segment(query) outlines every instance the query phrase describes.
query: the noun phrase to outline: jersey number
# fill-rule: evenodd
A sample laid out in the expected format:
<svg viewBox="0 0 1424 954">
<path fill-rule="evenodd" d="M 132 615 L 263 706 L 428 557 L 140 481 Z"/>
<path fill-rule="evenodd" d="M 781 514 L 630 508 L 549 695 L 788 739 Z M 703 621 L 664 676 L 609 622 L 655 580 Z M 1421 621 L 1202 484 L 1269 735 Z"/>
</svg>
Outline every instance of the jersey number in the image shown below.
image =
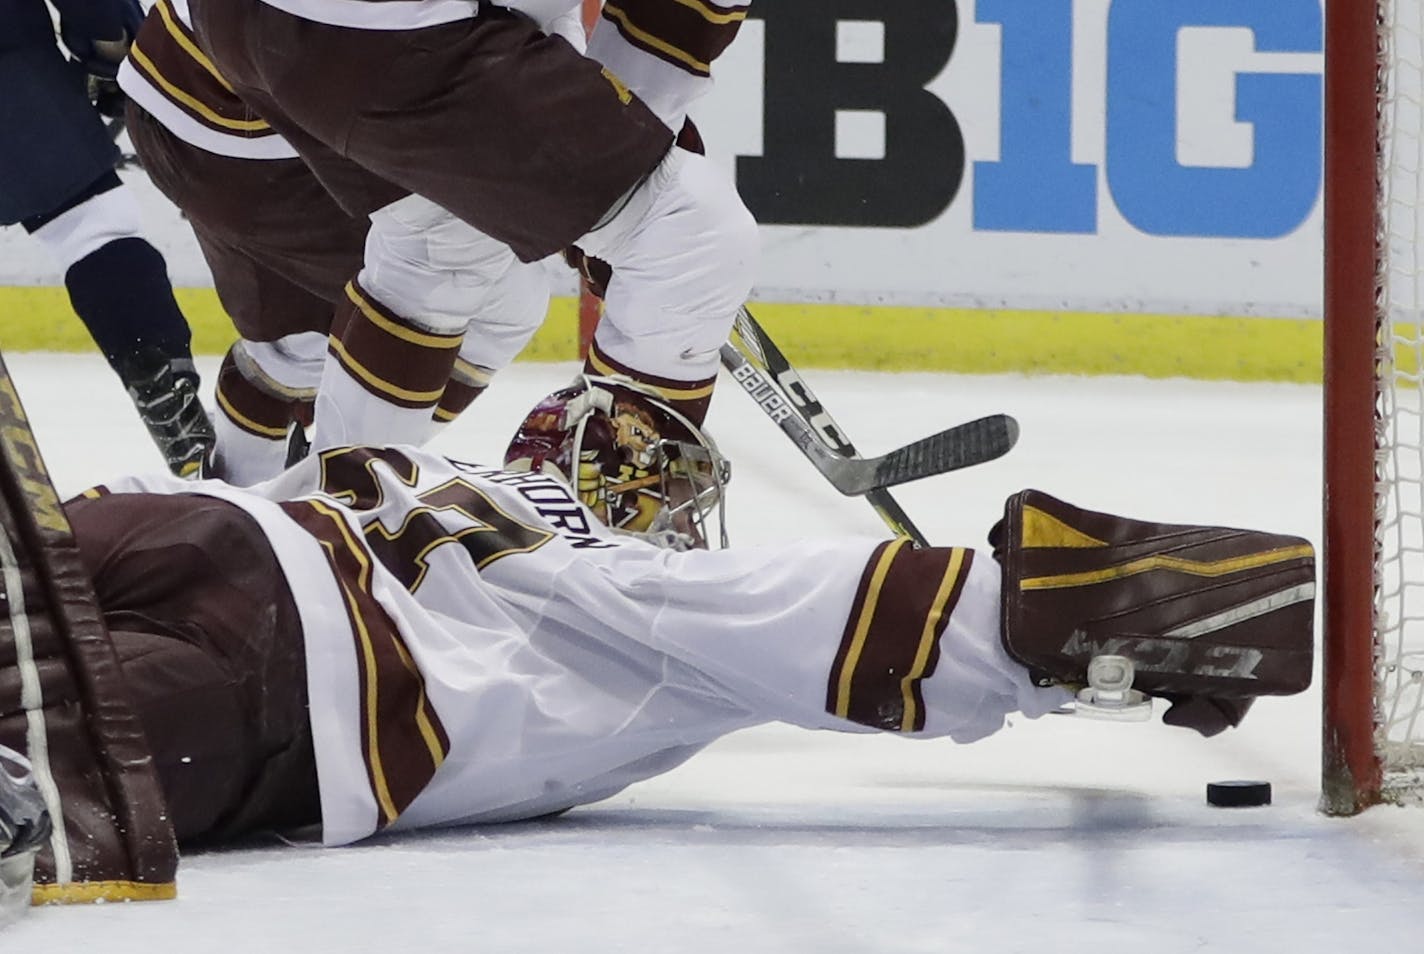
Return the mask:
<svg viewBox="0 0 1424 954">
<path fill-rule="evenodd" d="M 429 568 L 429 554 L 440 546 L 450 544 L 463 547 L 478 571 L 506 555 L 533 551 L 555 537 L 552 531 L 529 525 L 504 512 L 484 490 L 458 476 L 418 496 L 421 505 L 408 511 L 399 527 L 389 530 L 376 518 L 363 523 L 363 530 L 372 553 L 412 593 L 420 586 Z M 395 448 L 339 448 L 322 454 L 321 490 L 358 511 L 378 510 L 385 497 L 374 464 L 386 464 L 384 471 L 412 488 L 420 477 L 418 465 L 396 449 Z"/>
</svg>

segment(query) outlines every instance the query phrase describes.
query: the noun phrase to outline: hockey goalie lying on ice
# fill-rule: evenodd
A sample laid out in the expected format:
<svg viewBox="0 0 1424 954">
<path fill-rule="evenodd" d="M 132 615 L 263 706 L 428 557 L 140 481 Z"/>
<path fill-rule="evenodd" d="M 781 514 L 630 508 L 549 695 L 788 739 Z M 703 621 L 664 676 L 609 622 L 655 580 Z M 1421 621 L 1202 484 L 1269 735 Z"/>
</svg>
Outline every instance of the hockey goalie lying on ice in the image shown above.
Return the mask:
<svg viewBox="0 0 1424 954">
<path fill-rule="evenodd" d="M 1134 691 L 1169 700 L 1165 721 L 1211 735 L 1237 723 L 1257 696 L 1304 690 L 1312 663 L 1313 551 L 1304 539 L 1245 530 L 1154 524 L 1082 510 L 1032 489 L 1011 496 L 985 550 L 845 538 L 712 550 L 728 468 L 711 441 L 661 401 L 614 381 L 592 379 L 545 400 L 518 431 L 504 467 L 462 463 L 401 446 L 332 448 L 251 491 L 159 475 L 122 481 L 58 506 L 26 429 L 6 428 L 4 584 L 8 608 L 0 635 L 0 744 L 30 756 L 37 785 L 19 770 L 0 774 L 0 843 L 13 859 L 36 855 L 33 896 L 40 901 L 172 896 L 179 844 L 222 842 L 252 831 L 318 825 L 325 844 L 348 844 L 380 831 L 529 819 L 597 801 L 679 764 L 727 732 L 770 721 L 849 732 L 888 732 L 969 742 L 997 731 L 1011 712 L 1036 718 L 1073 700 L 1096 657 L 1120 657 L 1136 667 Z"/>
</svg>

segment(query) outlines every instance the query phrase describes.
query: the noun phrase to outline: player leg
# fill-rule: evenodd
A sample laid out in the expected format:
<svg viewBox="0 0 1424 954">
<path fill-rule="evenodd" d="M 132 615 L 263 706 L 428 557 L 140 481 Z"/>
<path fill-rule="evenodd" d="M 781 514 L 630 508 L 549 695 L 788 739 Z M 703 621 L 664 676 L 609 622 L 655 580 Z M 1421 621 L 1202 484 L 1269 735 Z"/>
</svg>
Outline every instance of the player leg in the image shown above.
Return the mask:
<svg viewBox="0 0 1424 954">
<path fill-rule="evenodd" d="M 202 149 L 176 136 L 146 110 L 131 101 L 126 112 L 128 132 L 150 180 L 189 219 L 213 275 L 218 292 L 241 337 L 254 341 L 274 341 L 290 334 L 315 331 L 325 334 L 330 326 L 332 309 L 344 298 L 344 287 L 360 266 L 368 228 L 367 213 L 403 194 L 389 185 L 381 195 L 366 195 L 367 202 L 353 212 L 341 204 L 302 159 L 294 157 L 253 159 L 223 155 Z M 279 280 L 305 292 L 314 301 L 302 302 L 276 284 Z M 378 187 L 367 175 L 362 184 Z"/>
<path fill-rule="evenodd" d="M 489 375 L 512 359 L 545 316 L 548 292 L 543 270 L 517 262 L 511 252 L 433 204 L 411 195 L 370 208 L 377 196 L 402 191 L 370 174 L 300 129 L 286 129 L 306 160 L 248 160 L 212 155 L 177 139 L 140 108 L 130 105 L 136 145 L 167 195 L 190 213 L 223 298 L 246 339 L 274 340 L 273 331 L 322 330 L 330 335 L 330 351 L 310 439 L 317 444 L 422 442 L 466 407 L 486 385 Z M 280 277 L 304 287 L 331 302 L 320 321 L 293 324 L 301 312 L 279 286 Z M 271 404 L 271 422 L 249 416 L 242 442 L 254 445 L 265 432 L 272 447 L 264 459 L 276 459 L 277 405 Z M 473 321 L 479 330 L 458 362 L 453 353 L 466 326 Z M 258 411 L 263 398 L 249 392 L 248 409 Z M 223 382 L 238 386 L 251 379 L 228 375 Z"/>
<path fill-rule="evenodd" d="M 493 283 L 488 292 L 477 300 L 452 373 L 434 413 L 437 428 L 454 421 L 487 387 L 493 376 L 511 363 L 527 344 L 547 315 L 550 293 L 549 276 L 544 263 L 524 263 L 515 259 Z"/>
<path fill-rule="evenodd" d="M 198 394 L 199 378 L 191 353 L 189 325 L 176 304 L 162 255 L 140 235 L 139 209 L 128 189 L 111 174 L 95 184 L 84 198 L 56 213 L 27 219 L 24 224 L 65 269 L 65 283 L 72 306 L 123 383 L 170 470 L 181 476 L 196 475 L 206 466 L 214 443 L 212 427 Z"/>
<path fill-rule="evenodd" d="M 520 263 L 502 243 L 495 243 L 441 210 L 431 208 L 434 214 L 411 225 L 409 214 L 396 218 L 389 209 L 374 214 L 364 267 L 335 309 L 340 321 L 333 330 L 289 334 L 275 341 L 239 343 L 225 364 L 218 383 L 219 474 L 230 482 L 249 485 L 274 474 L 292 460 L 291 440 L 307 447 L 306 425 L 311 427 L 310 443 L 328 446 L 352 443 L 422 443 L 464 411 L 524 346 L 547 314 L 549 287 L 547 272 L 539 263 Z M 330 318 L 331 307 L 259 266 L 260 293 L 247 298 L 291 320 L 300 313 L 312 314 L 311 327 L 322 327 L 317 314 Z M 430 327 L 433 319 L 449 330 L 469 324 L 453 363 L 446 348 L 431 348 L 431 340 L 446 341 Z M 224 303 L 237 295 L 236 267 L 223 267 Z M 422 313 L 428 320 L 416 324 L 400 317 L 401 313 Z M 412 393 L 425 393 L 427 401 L 411 401 Z M 440 247 L 428 259 L 423 255 L 433 244 Z"/>
<path fill-rule="evenodd" d="M 373 173 L 430 199 L 510 247 L 525 262 L 543 258 L 578 241 L 626 272 L 619 288 L 610 290 L 608 330 L 600 341 L 603 370 L 634 370 L 700 418 L 717 364 L 716 350 L 750 288 L 756 230 L 729 181 L 700 157 L 668 152 L 671 133 L 613 74 L 556 39 L 545 38 L 530 21 L 489 7 L 472 20 L 397 34 L 345 29 L 304 22 L 260 4 L 194 4 L 198 30 L 224 68 L 253 95 L 285 115 L 286 122 L 343 153 Z M 268 83 L 265 78 L 300 51 L 303 62 L 319 60 L 335 71 L 331 84 Z M 395 64 L 378 86 L 359 71 L 359 65 L 377 60 Z"/>
<path fill-rule="evenodd" d="M 367 215 L 347 212 L 328 187 L 355 209 L 365 209 L 379 192 L 391 189 L 304 134 L 295 136 L 322 178 L 302 159 L 244 159 L 213 154 L 181 140 L 138 105 L 130 102 L 128 114 L 135 146 L 157 186 L 189 216 L 225 307 L 247 343 L 234 351 L 218 382 L 220 476 L 245 486 L 277 472 L 289 457 L 285 434 L 294 420 L 286 411 L 314 401 L 322 375 L 320 355 L 312 378 L 309 332 L 329 336 L 334 312 L 341 314 L 344 335 L 335 339 L 327 375 L 332 391 L 314 438 L 322 442 L 416 442 L 460 413 L 525 344 L 547 312 L 548 287 L 543 268 L 516 261 L 510 253 L 435 207 L 409 198 Z M 356 283 L 389 311 L 425 312 L 441 326 L 473 321 L 478 333 L 467 337 L 446 383 L 439 379 L 443 361 L 431 368 L 421 336 L 432 322 L 397 319 L 409 335 L 373 327 L 349 297 L 345 286 L 370 257 Z M 401 406 L 400 391 L 441 392 L 430 422 L 424 410 Z M 372 362 L 400 369 L 403 381 L 381 381 Z"/>
<path fill-rule="evenodd" d="M 580 249 L 613 265 L 604 300 L 604 311 L 587 358 L 587 370 L 598 375 L 623 374 L 652 387 L 681 412 L 700 425 L 706 413 L 718 372 L 718 349 L 726 341 L 736 313 L 750 292 L 757 258 L 758 236 L 756 224 L 722 171 L 703 156 L 674 147 L 611 220 L 578 239 Z"/>
<path fill-rule="evenodd" d="M 759 235 L 754 222 L 738 200 L 730 204 L 716 181 L 706 203 L 682 195 L 687 213 L 659 223 L 655 230 L 669 232 L 671 241 L 684 241 L 704 254 L 708 267 L 688 272 L 668 267 L 669 262 L 654 252 L 648 269 L 638 270 L 635 258 L 652 250 L 651 243 L 608 254 L 625 255 L 625 266 L 616 272 L 607 261 L 585 250 L 605 248 L 600 237 L 587 236 L 565 251 L 565 260 L 580 272 L 585 287 L 599 299 L 603 312 L 585 361 L 585 373 L 596 375 L 623 375 L 653 389 L 699 423 L 704 418 L 716 380 L 716 364 L 708 360 L 708 345 L 716 349 L 726 338 L 734 318 L 727 317 L 726 300 L 738 297 L 733 316 L 749 291 Z M 686 124 L 670 157 L 706 169 L 698 136 Z M 668 279 L 673 270 L 688 284 L 673 284 Z M 686 374 L 708 374 L 703 379 L 687 380 Z M 710 300 L 696 301 L 711 292 Z"/>
<path fill-rule="evenodd" d="M 190 224 L 211 270 L 220 299 L 242 337 L 226 353 L 216 381 L 215 450 L 211 474 L 236 485 L 247 486 L 276 475 L 286 466 L 290 443 L 309 421 L 323 363 L 327 330 L 333 313 L 331 304 L 266 265 L 248 250 L 261 241 L 261 232 L 231 242 L 212 231 L 200 205 Z M 345 234 L 337 228 L 336 239 Z"/>
<path fill-rule="evenodd" d="M 539 273 L 521 268 L 508 246 L 482 233 L 426 199 L 413 194 L 372 214 L 362 270 L 347 289 L 347 302 L 333 325 L 328 359 L 317 401 L 312 443 L 319 448 L 362 442 L 422 444 L 434 434 L 443 393 L 455 370 L 466 329 L 495 296 L 500 305 L 508 303 L 494 293 L 513 276 L 541 279 Z M 519 347 L 542 318 L 548 295 L 535 284 L 533 296 L 516 304 L 533 307 L 511 323 Z M 490 316 L 491 361 L 500 327 L 498 316 Z M 481 386 L 472 372 L 469 385 Z"/>
<path fill-rule="evenodd" d="M 217 382 L 215 476 L 244 487 L 276 475 L 287 465 L 292 440 L 310 423 L 334 310 L 344 298 L 343 287 L 360 265 L 367 227 L 366 217 L 349 215 L 327 192 L 300 158 L 245 159 L 208 152 L 177 137 L 144 108 L 130 101 L 127 111 L 129 133 L 152 181 L 188 218 L 221 300 L 241 338 L 226 355 Z"/>
<path fill-rule="evenodd" d="M 659 0 L 623 0 L 603 6 L 601 24 L 589 40 L 588 54 L 621 80 L 671 129 L 679 131 L 678 145 L 699 159 L 673 152 L 673 160 L 689 165 L 672 194 L 652 202 L 643 215 L 650 231 L 633 242 L 614 234 L 585 236 L 572 257 L 602 271 L 595 283 L 605 310 L 586 359 L 586 371 L 595 374 L 622 374 L 653 387 L 698 423 L 703 419 L 717 375 L 714 351 L 727 337 L 733 315 L 749 293 L 757 246 L 756 226 L 735 192 L 727 193 L 724 178 L 704 160 L 701 138 L 686 116 L 689 105 L 711 87 L 710 66 L 732 42 L 746 17 L 746 4 L 682 4 Z M 688 248 L 674 263 L 659 253 L 662 248 Z M 608 273 L 607 257 L 624 258 L 616 271 Z M 658 189 L 656 173 L 646 190 Z M 642 223 L 629 222 L 635 234 Z M 625 221 L 635 217 L 625 209 Z"/>
<path fill-rule="evenodd" d="M 589 40 L 589 55 L 609 68 L 672 129 L 679 130 L 678 144 L 692 153 L 704 153 L 700 136 L 687 117 L 688 107 L 711 87 L 711 65 L 735 38 L 746 16 L 747 4 L 684 4 L 662 0 L 620 0 L 603 6 L 601 22 Z M 710 380 L 686 381 L 689 369 L 674 360 L 684 351 L 704 352 L 707 340 L 720 344 L 730 327 L 720 306 L 703 309 L 700 322 L 691 309 L 653 300 L 648 293 L 653 289 L 670 290 L 665 277 L 632 272 L 609 277 L 606 261 L 588 258 L 588 248 L 599 245 L 596 237 L 571 250 L 571 261 L 600 272 L 601 278 L 587 284 L 605 302 L 605 311 L 588 356 L 587 369 L 592 373 L 622 373 L 662 389 L 665 396 L 702 394 L 701 398 L 682 399 L 682 409 L 697 416 L 704 412 L 715 370 L 715 361 L 693 373 L 706 373 Z M 755 261 L 755 237 L 742 222 L 726 221 L 725 216 L 742 212 L 739 199 L 712 195 L 712 217 L 703 224 L 702 239 L 721 237 L 725 242 L 703 252 L 710 269 L 725 269 L 735 260 Z M 750 282 L 729 281 L 715 273 L 699 283 L 728 294 L 749 290 Z M 687 290 L 694 299 L 700 286 L 695 282 Z"/>
<path fill-rule="evenodd" d="M 8 132 L 0 151 L 0 222 L 19 222 L 45 246 L 63 272 L 71 303 L 111 366 L 122 380 L 167 465 L 177 474 L 197 472 L 213 443 L 211 428 L 197 395 L 198 377 L 191 358 L 189 326 L 175 302 L 162 255 L 142 238 L 138 204 L 113 171 L 119 155 L 84 92 L 82 77 L 66 64 L 50 36 L 44 44 L 0 51 L 0 82 L 8 92 L 0 103 L 0 122 Z"/>
<path fill-rule="evenodd" d="M 213 275 L 219 298 L 241 336 L 226 353 L 216 381 L 215 450 L 211 474 L 238 486 L 248 486 L 277 475 L 287 465 L 292 442 L 301 440 L 303 427 L 309 424 L 323 364 L 327 333 L 333 311 L 331 303 L 265 263 L 280 255 L 263 245 L 264 230 L 233 234 L 240 223 L 217 216 L 211 203 L 189 202 L 191 227 Z M 324 230 L 308 225 L 312 232 L 339 243 L 349 238 L 348 220 L 328 199 L 330 227 Z M 257 173 L 256 165 L 279 173 L 278 164 L 227 160 L 249 173 Z M 217 179 L 231 189 L 241 189 L 242 176 Z M 251 197 L 258 203 L 287 197 L 278 194 Z M 298 268 L 294 257 L 283 264 L 288 273 Z M 302 206 L 287 206 L 293 216 Z"/>
</svg>

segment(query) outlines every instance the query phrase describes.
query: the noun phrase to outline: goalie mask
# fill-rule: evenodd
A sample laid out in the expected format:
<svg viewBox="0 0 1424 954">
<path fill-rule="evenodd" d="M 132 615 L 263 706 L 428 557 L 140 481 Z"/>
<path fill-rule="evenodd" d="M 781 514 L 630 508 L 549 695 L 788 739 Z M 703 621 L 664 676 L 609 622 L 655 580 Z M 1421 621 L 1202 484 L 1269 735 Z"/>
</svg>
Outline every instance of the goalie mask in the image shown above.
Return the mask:
<svg viewBox="0 0 1424 954">
<path fill-rule="evenodd" d="M 714 536 L 719 547 L 727 544 L 723 505 L 724 488 L 730 477 L 730 466 L 708 434 L 662 400 L 658 393 L 626 378 L 583 375 L 571 386 L 542 399 L 519 427 L 505 454 L 505 466 L 513 470 L 539 470 L 556 474 L 573 487 L 579 498 L 607 526 L 673 549 L 707 548 Z"/>
</svg>

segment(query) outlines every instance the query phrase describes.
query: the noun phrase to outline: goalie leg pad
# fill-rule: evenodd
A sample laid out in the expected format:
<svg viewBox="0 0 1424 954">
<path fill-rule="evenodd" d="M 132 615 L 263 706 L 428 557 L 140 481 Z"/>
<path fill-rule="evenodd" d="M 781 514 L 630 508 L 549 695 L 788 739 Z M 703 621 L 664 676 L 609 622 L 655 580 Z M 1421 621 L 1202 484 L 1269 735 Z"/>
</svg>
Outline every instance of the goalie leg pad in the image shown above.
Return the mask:
<svg viewBox="0 0 1424 954">
<path fill-rule="evenodd" d="M 33 898 L 38 901 L 136 900 L 174 896 L 177 848 L 150 750 L 135 714 L 88 575 L 4 363 L 0 360 L 0 513 L 0 586 L 7 606 L 0 613 L 0 744 L 28 755 L 53 828 L 35 861 Z"/>
<path fill-rule="evenodd" d="M 1084 510 L 1035 490 L 1026 490 L 1008 499 L 1003 520 L 991 532 L 990 541 L 1003 568 L 1002 636 L 1008 653 L 1027 667 L 1040 684 L 1084 685 L 1088 662 L 1098 655 L 1122 655 L 1136 666 L 1135 689 L 1157 696 L 1241 699 L 1301 692 L 1310 683 L 1313 653 L 1314 553 L 1310 542 L 1298 537 L 1222 527 L 1152 523 Z"/>
</svg>

